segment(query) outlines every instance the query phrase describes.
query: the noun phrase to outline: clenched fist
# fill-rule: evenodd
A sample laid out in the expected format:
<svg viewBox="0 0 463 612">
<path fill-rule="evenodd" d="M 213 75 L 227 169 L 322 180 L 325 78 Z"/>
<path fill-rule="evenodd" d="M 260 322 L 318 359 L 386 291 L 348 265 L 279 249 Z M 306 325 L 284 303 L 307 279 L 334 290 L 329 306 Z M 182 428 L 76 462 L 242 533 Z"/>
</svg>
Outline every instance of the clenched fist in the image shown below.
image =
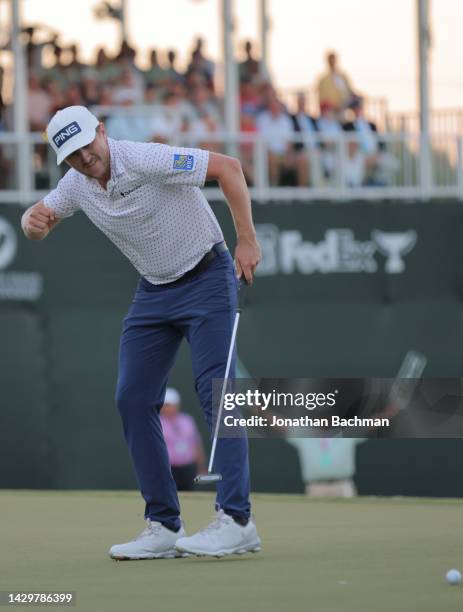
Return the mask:
<svg viewBox="0 0 463 612">
<path fill-rule="evenodd" d="M 24 214 L 22 218 L 21 224 L 24 232 L 27 237 L 32 240 L 41 240 L 46 237 L 49 232 L 58 221 L 53 210 L 47 207 L 43 202 L 39 202 L 27 210 Z"/>
</svg>

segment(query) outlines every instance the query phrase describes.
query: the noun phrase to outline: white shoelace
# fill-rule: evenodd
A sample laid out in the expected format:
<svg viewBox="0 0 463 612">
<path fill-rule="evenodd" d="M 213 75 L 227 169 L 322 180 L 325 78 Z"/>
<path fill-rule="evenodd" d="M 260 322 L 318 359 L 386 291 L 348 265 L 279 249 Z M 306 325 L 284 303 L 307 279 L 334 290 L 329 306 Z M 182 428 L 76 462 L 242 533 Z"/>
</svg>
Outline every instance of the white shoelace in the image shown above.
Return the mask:
<svg viewBox="0 0 463 612">
<path fill-rule="evenodd" d="M 158 522 L 152 521 L 150 519 L 146 519 L 147 526 L 139 535 L 134 538 L 134 541 L 153 535 L 158 535 L 161 529 L 162 524 Z"/>
<path fill-rule="evenodd" d="M 212 531 L 220 529 L 222 525 L 228 524 L 233 518 L 225 514 L 223 510 L 219 510 L 214 519 L 207 527 L 203 529 L 200 533 L 208 533 Z"/>
</svg>

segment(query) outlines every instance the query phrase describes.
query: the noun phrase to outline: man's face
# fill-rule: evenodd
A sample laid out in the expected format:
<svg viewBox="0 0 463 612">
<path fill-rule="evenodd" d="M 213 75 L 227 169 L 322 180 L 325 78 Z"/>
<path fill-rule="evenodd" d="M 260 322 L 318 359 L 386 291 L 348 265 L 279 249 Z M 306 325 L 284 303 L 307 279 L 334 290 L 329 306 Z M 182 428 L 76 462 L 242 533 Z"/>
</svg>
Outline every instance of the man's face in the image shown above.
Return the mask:
<svg viewBox="0 0 463 612">
<path fill-rule="evenodd" d="M 109 147 L 104 126 L 101 122 L 96 130 L 96 135 L 94 140 L 86 146 L 82 147 L 71 154 L 65 159 L 66 163 L 77 171 L 91 178 L 100 179 L 110 174 L 110 156 Z"/>
</svg>

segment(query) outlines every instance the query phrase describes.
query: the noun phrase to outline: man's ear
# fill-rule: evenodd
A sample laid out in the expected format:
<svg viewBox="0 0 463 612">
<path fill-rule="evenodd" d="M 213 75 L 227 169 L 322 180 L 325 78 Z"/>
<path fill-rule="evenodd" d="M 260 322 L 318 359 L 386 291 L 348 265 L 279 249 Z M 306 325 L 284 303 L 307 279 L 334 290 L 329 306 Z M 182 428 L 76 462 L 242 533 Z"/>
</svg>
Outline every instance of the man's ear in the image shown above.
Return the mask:
<svg viewBox="0 0 463 612">
<path fill-rule="evenodd" d="M 98 126 L 97 127 L 97 131 L 101 134 L 106 137 L 106 132 L 105 127 L 103 122 L 100 122 Z"/>
</svg>

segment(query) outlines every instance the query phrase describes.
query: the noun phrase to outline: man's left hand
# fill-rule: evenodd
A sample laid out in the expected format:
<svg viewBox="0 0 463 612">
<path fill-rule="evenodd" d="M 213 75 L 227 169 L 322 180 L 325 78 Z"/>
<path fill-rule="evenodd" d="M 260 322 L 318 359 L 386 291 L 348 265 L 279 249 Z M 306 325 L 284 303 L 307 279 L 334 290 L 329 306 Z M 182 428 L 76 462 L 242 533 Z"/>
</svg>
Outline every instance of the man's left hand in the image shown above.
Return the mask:
<svg viewBox="0 0 463 612">
<path fill-rule="evenodd" d="M 248 284 L 252 284 L 255 269 L 260 261 L 261 259 L 261 248 L 255 236 L 250 238 L 239 236 L 235 252 L 235 258 L 236 274 L 239 279 L 244 275 L 244 276 Z"/>
</svg>

